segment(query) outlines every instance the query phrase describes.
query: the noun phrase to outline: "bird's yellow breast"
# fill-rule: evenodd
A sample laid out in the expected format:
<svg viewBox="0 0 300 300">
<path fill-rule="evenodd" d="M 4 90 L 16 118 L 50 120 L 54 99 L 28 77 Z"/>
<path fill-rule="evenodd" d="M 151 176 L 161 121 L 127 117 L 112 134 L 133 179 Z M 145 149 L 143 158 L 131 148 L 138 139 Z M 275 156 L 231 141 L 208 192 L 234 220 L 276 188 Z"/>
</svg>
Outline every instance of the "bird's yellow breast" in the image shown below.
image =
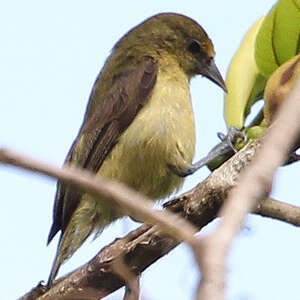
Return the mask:
<svg viewBox="0 0 300 300">
<path fill-rule="evenodd" d="M 190 99 L 189 82 L 188 78 L 175 61 L 169 59 L 160 62 L 157 80 L 151 96 L 147 103 L 140 111 L 132 123 L 122 135 L 118 143 L 104 162 L 98 174 L 107 177 L 118 180 L 124 183 L 154 199 L 158 199 L 168 195 L 181 186 L 183 179 L 171 172 L 167 164 L 181 165 L 183 160 L 191 164 L 194 154 L 195 143 L 194 122 L 192 107 Z"/>
</svg>

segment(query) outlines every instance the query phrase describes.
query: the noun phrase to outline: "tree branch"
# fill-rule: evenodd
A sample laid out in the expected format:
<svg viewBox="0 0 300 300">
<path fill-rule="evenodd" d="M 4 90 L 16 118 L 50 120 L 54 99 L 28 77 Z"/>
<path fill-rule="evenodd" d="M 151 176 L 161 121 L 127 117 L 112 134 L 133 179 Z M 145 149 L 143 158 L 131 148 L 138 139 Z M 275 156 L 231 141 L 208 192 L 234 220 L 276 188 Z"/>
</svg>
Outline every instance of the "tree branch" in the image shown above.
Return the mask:
<svg viewBox="0 0 300 300">
<path fill-rule="evenodd" d="M 271 198 L 267 198 L 259 203 L 257 207 L 254 211 L 254 213 L 258 214 L 265 217 L 268 217 L 285 222 L 299 227 L 300 225 L 300 208 L 296 206 L 276 200 Z"/>
<path fill-rule="evenodd" d="M 124 280 L 113 272 L 112 263 L 122 257 L 132 273 L 138 275 L 150 265 L 176 247 L 179 241 L 160 232 L 151 232 L 151 226 L 143 225 L 125 237 L 117 240 L 103 249 L 89 262 L 75 271 L 59 280 L 55 284 L 50 290 L 46 291 L 44 286 L 40 285 L 20 299 L 25 300 L 40 299 L 100 299 L 124 285 Z M 248 145 L 213 173 L 204 181 L 190 191 L 179 196 L 167 202 L 164 206 L 173 212 L 179 214 L 199 228 L 201 228 L 209 223 L 215 218 L 222 203 L 226 198 L 229 191 L 235 186 L 240 173 L 251 161 L 260 145 L 258 140 Z M 300 209 L 268 198 L 265 202 L 260 202 L 254 213 L 279 219 L 300 226 Z M 19 161 L 20 156 L 8 156 L 12 152 L 0 151 L 0 161 L 18 166 L 25 167 L 36 172 L 44 171 L 35 165 L 33 166 L 27 161 L 26 166 Z M 61 172 L 67 171 L 51 167 L 51 175 L 63 179 Z"/>
</svg>

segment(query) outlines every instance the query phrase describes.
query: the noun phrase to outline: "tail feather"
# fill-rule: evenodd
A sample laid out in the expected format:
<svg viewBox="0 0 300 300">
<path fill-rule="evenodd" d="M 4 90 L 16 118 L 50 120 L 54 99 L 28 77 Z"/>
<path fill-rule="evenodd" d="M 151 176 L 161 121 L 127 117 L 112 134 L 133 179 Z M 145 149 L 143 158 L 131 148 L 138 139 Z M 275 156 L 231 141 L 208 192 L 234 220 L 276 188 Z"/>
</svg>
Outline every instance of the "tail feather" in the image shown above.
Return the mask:
<svg viewBox="0 0 300 300">
<path fill-rule="evenodd" d="M 84 224 L 84 226 L 74 226 L 72 222 L 70 222 L 65 232 L 61 236 L 59 241 L 57 250 L 56 254 L 51 270 L 47 284 L 48 288 L 51 286 L 58 272 L 61 265 L 69 259 L 80 246 L 81 246 L 91 233 L 95 227 L 91 224 Z"/>
</svg>

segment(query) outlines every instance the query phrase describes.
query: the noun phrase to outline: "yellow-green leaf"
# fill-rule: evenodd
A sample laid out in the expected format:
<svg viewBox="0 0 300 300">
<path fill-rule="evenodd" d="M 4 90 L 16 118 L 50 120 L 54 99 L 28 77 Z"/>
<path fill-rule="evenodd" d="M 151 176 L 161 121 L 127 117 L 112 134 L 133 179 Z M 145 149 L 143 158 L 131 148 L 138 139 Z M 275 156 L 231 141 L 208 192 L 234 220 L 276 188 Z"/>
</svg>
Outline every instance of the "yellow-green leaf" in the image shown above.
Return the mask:
<svg viewBox="0 0 300 300">
<path fill-rule="evenodd" d="M 276 5 L 271 11 L 265 18 L 261 26 L 256 38 L 255 51 L 255 56 L 257 65 L 259 70 L 265 77 L 269 77 L 270 75 L 279 65 L 276 60 L 274 52 L 273 43 L 273 32 L 276 13 Z"/>
<path fill-rule="evenodd" d="M 300 22 L 300 0 L 279 0 L 277 3 L 265 18 L 256 39 L 256 47 L 255 54 L 256 62 L 260 72 L 266 77 L 268 78 L 279 66 L 299 52 Z"/>
<path fill-rule="evenodd" d="M 274 37 L 274 43 L 275 55 L 280 65 L 298 53 L 300 30 L 300 0 L 280 0 L 276 6 L 276 14 L 273 33 Z"/>
<path fill-rule="evenodd" d="M 225 117 L 228 127 L 234 126 L 238 128 L 243 128 L 245 118 L 249 111 L 249 107 L 259 98 L 258 96 L 262 94 L 266 80 L 259 72 L 255 59 L 255 45 L 256 37 L 264 18 L 262 18 L 252 26 L 245 36 L 238 50 L 232 60 L 226 76 L 226 84 L 228 91 L 227 95 L 225 97 Z"/>
<path fill-rule="evenodd" d="M 282 64 L 300 52 L 300 0 L 279 0 L 267 15 L 262 19 L 253 25 L 246 35 L 242 42 L 240 47 L 233 58 L 227 74 L 226 84 L 228 92 L 225 98 L 225 119 L 228 126 L 235 126 L 239 128 L 243 128 L 245 120 L 254 102 L 262 97 L 266 82 L 272 73 Z"/>
</svg>

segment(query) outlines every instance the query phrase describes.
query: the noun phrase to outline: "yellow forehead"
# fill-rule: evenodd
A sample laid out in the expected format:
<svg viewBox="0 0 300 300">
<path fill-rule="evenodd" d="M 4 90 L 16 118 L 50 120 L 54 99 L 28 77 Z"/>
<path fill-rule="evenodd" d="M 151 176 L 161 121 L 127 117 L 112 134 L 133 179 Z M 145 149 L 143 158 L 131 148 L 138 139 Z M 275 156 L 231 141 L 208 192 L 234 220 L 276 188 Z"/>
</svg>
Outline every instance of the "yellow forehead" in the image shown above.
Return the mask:
<svg viewBox="0 0 300 300">
<path fill-rule="evenodd" d="M 201 45 L 202 47 L 205 52 L 206 53 L 207 53 L 209 57 L 214 57 L 215 55 L 215 53 L 213 45 L 211 41 L 209 40 L 211 39 L 207 39 L 207 40 L 201 42 Z"/>
</svg>

